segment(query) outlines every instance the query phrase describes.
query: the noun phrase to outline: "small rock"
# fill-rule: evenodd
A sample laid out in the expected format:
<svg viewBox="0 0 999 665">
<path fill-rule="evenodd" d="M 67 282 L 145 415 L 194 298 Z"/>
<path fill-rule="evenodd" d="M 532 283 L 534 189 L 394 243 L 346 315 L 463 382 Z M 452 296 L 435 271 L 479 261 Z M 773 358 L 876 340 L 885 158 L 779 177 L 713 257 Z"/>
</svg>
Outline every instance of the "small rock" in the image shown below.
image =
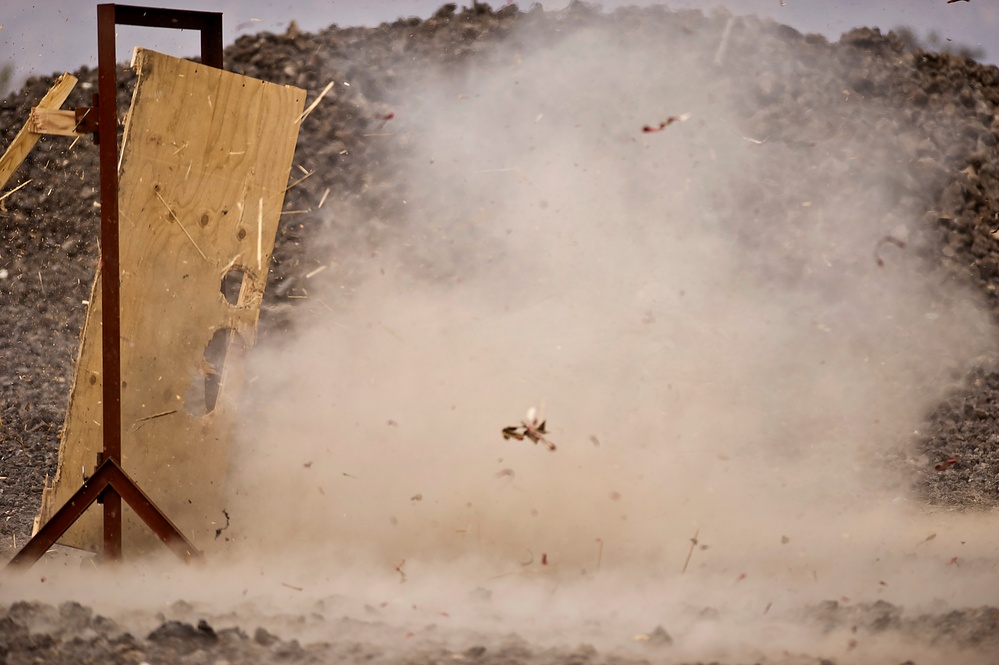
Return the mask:
<svg viewBox="0 0 999 665">
<path fill-rule="evenodd" d="M 256 643 L 266 647 L 268 647 L 279 641 L 279 638 L 261 627 L 258 627 L 254 633 L 253 639 Z"/>
</svg>

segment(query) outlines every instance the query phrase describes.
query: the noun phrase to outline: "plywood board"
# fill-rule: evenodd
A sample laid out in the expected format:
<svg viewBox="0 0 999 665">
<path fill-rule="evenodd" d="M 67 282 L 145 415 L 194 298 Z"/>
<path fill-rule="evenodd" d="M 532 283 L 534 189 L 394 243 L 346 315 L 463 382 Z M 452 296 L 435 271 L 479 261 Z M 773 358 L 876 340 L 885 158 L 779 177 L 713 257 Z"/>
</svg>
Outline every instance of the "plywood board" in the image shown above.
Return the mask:
<svg viewBox="0 0 999 665">
<path fill-rule="evenodd" d="M 271 84 L 140 48 L 134 61 L 139 73 L 121 149 L 119 196 L 123 468 L 195 545 L 206 549 L 225 524 L 224 487 L 245 350 L 253 345 L 267 271 L 292 162 L 305 95 L 302 89 Z M 85 473 L 92 473 L 102 444 L 101 309 L 99 273 L 92 293 L 61 443 L 57 476 L 44 492 L 40 520 L 44 522 L 80 487 Z M 59 542 L 97 551 L 102 541 L 100 509 L 95 505 Z M 122 531 L 125 554 L 158 546 L 158 541 L 127 508 Z M 222 290 L 224 282 L 236 288 L 228 300 Z"/>
</svg>

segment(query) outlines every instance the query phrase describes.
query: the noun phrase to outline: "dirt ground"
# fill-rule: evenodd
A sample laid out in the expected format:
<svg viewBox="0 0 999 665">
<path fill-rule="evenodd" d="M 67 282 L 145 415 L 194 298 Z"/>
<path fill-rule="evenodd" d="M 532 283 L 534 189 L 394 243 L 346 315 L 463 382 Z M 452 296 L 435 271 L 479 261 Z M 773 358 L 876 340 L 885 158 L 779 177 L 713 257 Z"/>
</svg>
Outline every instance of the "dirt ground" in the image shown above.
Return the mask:
<svg viewBox="0 0 999 665">
<path fill-rule="evenodd" d="M 383 249 L 420 234 L 421 221 L 406 213 L 407 207 L 445 208 L 440 194 L 409 190 L 397 174 L 416 154 L 406 135 L 393 142 L 378 140 L 422 95 L 431 73 L 446 72 L 458 94 L 481 65 L 538 53 L 590 30 L 644 44 L 667 44 L 683 59 L 717 64 L 703 91 L 708 104 L 723 96 L 732 115 L 711 131 L 730 131 L 772 156 L 764 168 L 739 175 L 744 187 L 729 189 L 721 178 L 704 186 L 705 221 L 741 242 L 740 275 L 774 284 L 777 292 L 836 300 L 838 282 L 799 260 L 795 248 L 809 243 L 823 220 L 801 224 L 802 196 L 776 185 L 819 171 L 834 205 L 849 205 L 832 193 L 859 178 L 885 181 L 862 250 L 847 259 L 850 278 L 876 275 L 902 261 L 933 277 L 930 300 L 943 313 L 956 307 L 946 287 L 968 288 L 993 323 L 999 310 L 999 121 L 999 69 L 946 53 L 927 52 L 899 36 L 859 27 L 836 42 L 756 19 L 649 8 L 602 12 L 578 2 L 565 11 L 443 7 L 432 17 L 361 28 L 244 36 L 224 52 L 227 70 L 306 89 L 312 97 L 331 80 L 340 82 L 303 125 L 295 162 L 317 174 L 288 191 L 285 210 L 309 212 L 287 216 L 279 231 L 261 321 L 260 346 L 276 345 L 297 331 L 309 289 L 330 288 L 329 306 L 349 306 L 351 290 Z M 609 663 L 696 662 L 704 652 L 725 663 L 973 662 L 990 662 L 999 649 L 999 603 L 950 600 L 912 608 L 882 600 L 834 596 L 810 600 L 779 615 L 779 623 L 808 627 L 817 647 L 684 651 L 678 647 L 723 612 L 709 604 L 685 610 L 690 622 L 684 631 L 651 618 L 625 627 L 607 641 L 577 635 L 544 641 L 529 630 L 508 631 L 487 590 L 466 590 L 483 620 L 459 629 L 450 626 L 448 614 L 415 620 L 383 606 L 320 591 L 285 612 L 182 600 L 137 613 L 116 600 L 102 616 L 102 593 L 84 585 L 75 596 L 47 591 L 70 568 L 93 566 L 88 558 L 56 553 L 49 572 L 0 590 L 0 663 L 201 663 L 340 662 Z M 0 305 L 5 325 L 0 350 L 0 547 L 7 557 L 29 538 L 45 481 L 52 476 L 86 301 L 97 263 L 99 214 L 96 146 L 44 137 L 6 189 L 28 184 L 0 203 Z M 999 505 L 999 379 L 993 350 L 985 349 L 968 369 L 948 375 L 949 392 L 926 410 L 909 438 L 893 442 L 870 463 L 895 473 L 907 499 L 935 514 L 987 515 Z M 416 242 L 400 268 L 411 282 L 436 287 L 455 282 L 476 245 L 456 246 L 450 261 Z M 0 145 L 6 146 L 55 77 L 31 80 L 0 103 Z M 979 591 L 998 593 L 995 557 L 965 561 L 940 550 L 942 571 L 979 575 Z M 705 121 L 665 115 L 634 123 L 631 142 Z M 75 72 L 81 82 L 64 107 L 89 105 L 97 73 L 84 67 Z M 127 71 L 120 77 L 119 108 L 127 109 L 133 80 Z M 925 352 L 946 357 L 955 349 L 938 348 Z M 573 109 L 561 109 L 570 126 Z"/>
</svg>

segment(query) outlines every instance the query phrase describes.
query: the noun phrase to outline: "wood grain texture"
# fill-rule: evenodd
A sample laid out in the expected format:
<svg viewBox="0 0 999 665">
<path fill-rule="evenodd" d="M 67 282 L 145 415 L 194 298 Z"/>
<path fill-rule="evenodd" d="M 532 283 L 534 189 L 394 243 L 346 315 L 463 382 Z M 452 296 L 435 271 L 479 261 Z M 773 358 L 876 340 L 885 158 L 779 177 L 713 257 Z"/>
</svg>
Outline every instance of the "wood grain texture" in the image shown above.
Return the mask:
<svg viewBox="0 0 999 665">
<path fill-rule="evenodd" d="M 0 190 L 4 187 L 17 168 L 37 143 L 41 135 L 29 129 L 29 120 L 25 124 L 0 158 Z M 68 73 L 63 73 L 38 104 L 36 108 L 43 109 L 59 109 L 66 100 L 77 82 L 77 78 Z"/>
<path fill-rule="evenodd" d="M 47 134 L 69 136 L 78 136 L 82 134 L 76 130 L 78 125 L 74 110 L 47 109 L 39 107 L 33 107 L 30 112 L 29 118 L 26 126 L 29 131 L 36 134 Z"/>
<path fill-rule="evenodd" d="M 123 468 L 198 548 L 209 548 L 217 530 L 225 525 L 224 486 L 245 351 L 252 347 L 270 259 L 295 148 L 306 92 L 297 88 L 276 85 L 142 49 L 134 60 L 139 75 L 123 138 L 119 193 Z M 83 470 L 92 470 L 101 444 L 100 275 L 92 294 L 61 444 L 58 475 L 44 493 L 40 519 L 45 520 L 81 485 Z M 100 513 L 93 508 L 59 542 L 96 551 L 101 544 Z M 122 531 L 126 553 L 160 546 L 152 535 L 127 508 Z M 234 269 L 245 276 L 232 305 L 221 292 L 222 279 Z M 205 357 L 209 344 L 226 359 Z M 219 380 L 217 400 L 211 397 Z"/>
</svg>

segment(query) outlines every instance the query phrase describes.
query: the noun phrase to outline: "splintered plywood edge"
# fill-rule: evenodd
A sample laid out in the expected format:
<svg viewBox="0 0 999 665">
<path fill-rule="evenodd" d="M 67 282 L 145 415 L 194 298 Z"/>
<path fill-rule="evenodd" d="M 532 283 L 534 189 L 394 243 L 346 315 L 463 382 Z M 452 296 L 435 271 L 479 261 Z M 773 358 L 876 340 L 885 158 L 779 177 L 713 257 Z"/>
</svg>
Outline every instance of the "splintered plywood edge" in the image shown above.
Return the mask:
<svg viewBox="0 0 999 665">
<path fill-rule="evenodd" d="M 119 195 L 123 468 L 178 527 L 200 548 L 206 548 L 226 522 L 223 491 L 245 351 L 253 345 L 266 277 L 295 148 L 306 93 L 301 89 L 272 84 L 140 48 L 135 57 L 138 78 L 122 142 Z M 61 443 L 57 476 L 44 492 L 40 520 L 43 524 L 81 486 L 84 474 L 92 474 L 102 444 L 100 288 L 94 284 Z M 102 542 L 100 511 L 93 506 L 59 542 L 96 551 Z M 153 534 L 126 508 L 123 535 L 128 552 L 159 546 Z"/>
</svg>

